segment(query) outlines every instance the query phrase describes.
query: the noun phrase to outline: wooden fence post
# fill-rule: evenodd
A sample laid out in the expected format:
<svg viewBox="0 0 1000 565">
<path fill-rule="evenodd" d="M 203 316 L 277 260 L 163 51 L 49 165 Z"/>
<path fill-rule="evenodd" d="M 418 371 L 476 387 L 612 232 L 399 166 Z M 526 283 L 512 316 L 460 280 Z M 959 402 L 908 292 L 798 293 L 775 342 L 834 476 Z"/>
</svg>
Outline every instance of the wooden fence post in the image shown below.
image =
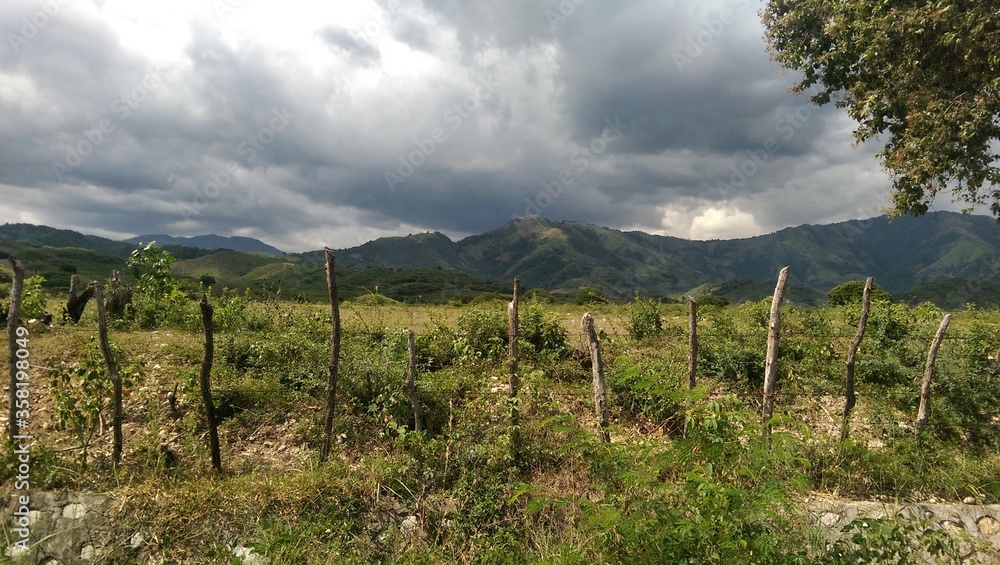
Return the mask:
<svg viewBox="0 0 1000 565">
<path fill-rule="evenodd" d="M 416 389 L 416 366 L 415 335 L 414 330 L 410 329 L 406 331 L 408 347 L 408 368 L 406 380 L 406 387 L 407 393 L 410 398 L 412 408 L 414 416 L 415 430 L 420 431 L 424 429 L 424 417 L 422 407 Z"/>
<path fill-rule="evenodd" d="M 326 270 L 326 276 L 328 287 L 331 312 L 331 344 L 328 375 L 326 391 L 326 403 L 324 419 L 324 434 L 320 457 L 321 462 L 326 462 L 331 446 L 331 436 L 336 400 L 336 388 L 338 376 L 340 351 L 341 331 L 338 290 L 335 277 L 335 263 L 334 250 L 324 247 Z"/>
<path fill-rule="evenodd" d="M 7 314 L 7 327 L 9 347 L 9 415 L 8 430 L 10 442 L 13 444 L 15 436 L 19 435 L 19 429 L 16 418 L 16 411 L 17 400 L 16 396 L 17 386 L 17 352 L 19 348 L 17 341 L 17 331 L 19 323 L 24 274 L 24 269 L 21 261 L 9 256 L 9 261 L 13 270 L 13 275 L 10 298 L 10 303 Z"/>
<path fill-rule="evenodd" d="M 108 338 L 106 307 L 100 283 L 96 283 L 94 287 L 97 304 L 99 329 L 99 339 L 101 351 L 107 365 L 113 387 L 113 461 L 116 465 L 120 462 L 122 450 L 122 380 Z"/>
<path fill-rule="evenodd" d="M 73 322 L 78 323 L 84 313 L 85 307 L 94 294 L 93 285 L 89 285 L 88 288 L 79 295 L 76 294 L 77 275 L 71 275 L 69 294 L 65 310 L 64 320 L 67 318 Z"/>
<path fill-rule="evenodd" d="M 211 392 L 211 384 L 210 379 L 214 353 L 214 339 L 213 308 L 208 302 L 206 295 L 203 292 L 199 304 L 201 312 L 205 335 L 205 350 L 200 377 L 200 388 L 208 422 L 212 465 L 217 472 L 222 473 L 221 458 L 215 410 Z"/>
<path fill-rule="evenodd" d="M 935 371 L 935 365 L 936 356 L 945 332 L 950 322 L 951 314 L 946 314 L 941 323 L 934 337 L 929 350 L 922 382 L 920 400 L 916 424 L 916 432 L 918 433 L 923 430 L 927 423 L 929 416 L 929 412 L 930 390 L 932 378 Z"/>
<path fill-rule="evenodd" d="M 765 365 L 763 404 L 762 409 L 763 435 L 770 436 L 770 426 L 769 421 L 773 415 L 774 393 L 777 376 L 777 358 L 780 333 L 780 309 L 783 299 L 790 267 L 785 266 L 780 271 L 771 306 L 767 340 L 767 349 Z"/>
<path fill-rule="evenodd" d="M 520 446 L 520 429 L 518 399 L 519 385 L 518 362 L 518 350 L 519 328 L 518 310 L 521 287 L 519 279 L 515 277 L 512 299 L 508 306 L 509 333 L 508 337 L 509 341 L 508 361 L 509 365 L 509 393 L 510 405 L 511 447 L 515 460 L 519 460 Z"/>
<path fill-rule="evenodd" d="M 583 315 L 582 320 L 583 331 L 588 340 L 592 363 L 593 385 L 595 413 L 599 421 L 603 441 L 610 442 L 610 437 L 608 429 L 609 421 L 609 408 L 603 368 L 603 363 L 600 352 L 600 343 L 595 328 L 593 315 L 589 311 Z"/>
<path fill-rule="evenodd" d="M 852 411 L 856 404 L 855 385 L 855 361 L 856 353 L 862 341 L 865 331 L 870 308 L 870 298 L 873 282 L 873 277 L 867 277 L 862 298 L 862 308 L 857 331 L 849 349 L 846 360 L 846 375 L 845 404 L 840 441 L 845 442 L 849 433 L 849 419 Z"/>
<path fill-rule="evenodd" d="M 697 302 L 693 296 L 689 296 L 689 342 L 688 365 L 688 389 L 694 389 L 696 382 L 696 374 L 698 358 L 697 318 Z"/>
</svg>

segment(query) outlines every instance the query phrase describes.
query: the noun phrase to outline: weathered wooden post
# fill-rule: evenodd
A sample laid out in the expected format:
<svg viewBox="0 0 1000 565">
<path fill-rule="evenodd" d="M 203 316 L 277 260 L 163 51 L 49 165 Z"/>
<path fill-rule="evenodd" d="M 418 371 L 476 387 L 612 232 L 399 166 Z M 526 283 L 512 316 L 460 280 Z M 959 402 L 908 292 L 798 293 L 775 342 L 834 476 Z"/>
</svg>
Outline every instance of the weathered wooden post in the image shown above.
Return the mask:
<svg viewBox="0 0 1000 565">
<path fill-rule="evenodd" d="M 331 312 L 331 344 L 328 376 L 326 390 L 326 403 L 324 419 L 324 438 L 320 458 L 321 462 L 326 462 L 331 446 L 331 435 L 336 399 L 336 388 L 338 376 L 340 351 L 341 331 L 338 291 L 335 276 L 335 263 L 334 250 L 324 247 L 326 274 Z"/>
<path fill-rule="evenodd" d="M 588 340 L 592 363 L 593 386 L 595 413 L 599 422 L 603 441 L 610 442 L 610 437 L 608 429 L 609 421 L 609 408 L 604 376 L 603 363 L 600 351 L 600 343 L 595 328 L 593 315 L 588 311 L 582 318 L 582 329 Z"/>
<path fill-rule="evenodd" d="M 932 378 L 935 371 L 935 364 L 936 356 L 945 332 L 950 322 L 951 314 L 946 314 L 941 323 L 934 337 L 929 350 L 922 382 L 920 400 L 916 424 L 916 431 L 918 434 L 923 430 L 927 423 L 929 416 L 930 391 Z"/>
<path fill-rule="evenodd" d="M 688 389 L 694 389 L 696 382 L 696 373 L 698 358 L 697 318 L 697 302 L 693 296 L 689 296 L 689 341 L 688 364 Z"/>
<path fill-rule="evenodd" d="M 102 291 L 101 285 L 97 282 L 94 287 L 98 313 L 100 349 L 105 360 L 113 386 L 113 462 L 117 465 L 120 461 L 122 450 L 122 381 L 117 364 L 110 346 L 108 335 L 106 307 Z"/>
<path fill-rule="evenodd" d="M 845 404 L 840 441 L 845 442 L 849 433 L 849 419 L 852 411 L 856 404 L 855 385 L 855 361 L 856 353 L 863 339 L 870 308 L 870 298 L 873 282 L 873 277 L 867 277 L 862 298 L 862 308 L 858 328 L 847 354 L 846 363 L 846 375 Z"/>
<path fill-rule="evenodd" d="M 221 458 L 216 417 L 211 391 L 211 374 L 214 352 L 214 340 L 213 307 L 208 303 L 207 296 L 203 293 L 199 302 L 205 335 L 205 350 L 200 377 L 200 388 L 209 428 L 209 434 L 212 464 L 213 468 L 218 472 L 222 472 Z"/>
<path fill-rule="evenodd" d="M 21 261 L 12 257 L 8 257 L 13 273 L 9 308 L 7 314 L 7 327 L 9 347 L 9 419 L 8 426 L 9 438 L 12 444 L 16 435 L 20 435 L 16 417 L 17 397 L 16 399 L 17 385 L 17 352 L 19 348 L 17 330 L 19 326 L 24 274 L 24 269 Z"/>
<path fill-rule="evenodd" d="M 406 331 L 408 347 L 408 368 L 406 380 L 406 390 L 411 402 L 413 412 L 416 432 L 424 429 L 424 417 L 422 407 L 416 389 L 416 366 L 415 335 L 414 330 L 410 329 Z"/>
<path fill-rule="evenodd" d="M 85 307 L 94 294 L 94 290 L 92 284 L 78 296 L 76 293 L 77 275 L 71 275 L 69 295 L 65 309 L 65 314 L 73 323 L 78 323 L 84 313 Z"/>
<path fill-rule="evenodd" d="M 518 399 L 519 385 L 518 362 L 518 349 L 519 329 L 518 310 L 521 287 L 519 279 L 515 277 L 512 300 L 508 305 L 509 336 L 509 345 L 508 357 L 509 367 L 509 390 L 511 437 L 511 447 L 515 461 L 519 460 L 520 448 L 520 428 Z"/>
<path fill-rule="evenodd" d="M 770 436 L 770 426 L 769 421 L 773 415 L 774 393 L 777 376 L 777 358 L 780 333 L 780 309 L 790 268 L 786 266 L 780 271 L 771 306 L 767 340 L 767 350 L 765 364 L 763 404 L 762 409 L 763 435 Z"/>
</svg>

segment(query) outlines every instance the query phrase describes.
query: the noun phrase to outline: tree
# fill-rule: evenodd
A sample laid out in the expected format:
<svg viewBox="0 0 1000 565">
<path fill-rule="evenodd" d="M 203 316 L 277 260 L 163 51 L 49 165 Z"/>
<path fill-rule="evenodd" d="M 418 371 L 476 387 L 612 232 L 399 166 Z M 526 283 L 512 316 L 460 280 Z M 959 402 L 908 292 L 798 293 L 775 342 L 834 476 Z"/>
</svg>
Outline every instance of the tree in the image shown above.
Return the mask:
<svg viewBox="0 0 1000 565">
<path fill-rule="evenodd" d="M 580 287 L 576 295 L 576 304 L 579 305 L 602 304 L 607 302 L 605 295 L 596 289 L 588 287 Z"/>
<path fill-rule="evenodd" d="M 866 281 L 848 281 L 832 289 L 828 293 L 828 303 L 833 306 L 838 306 L 862 302 Z M 872 302 L 884 301 L 887 302 L 893 302 L 894 298 L 887 292 L 876 285 L 872 285 L 870 298 Z"/>
<path fill-rule="evenodd" d="M 881 0 L 770 0 L 761 13 L 772 57 L 786 67 L 805 74 L 790 90 L 811 93 L 811 101 L 822 105 L 833 101 L 859 123 L 854 133 L 858 144 L 882 135 L 886 142 L 878 157 L 893 180 L 892 213 L 924 214 L 937 193 L 950 188 L 955 198 L 970 204 L 984 204 L 992 198 L 991 212 L 1000 217 L 1000 172 L 997 149 L 1000 138 L 1000 11 L 996 3 L 973 0 L 900 0 L 892 2 Z"/>
</svg>

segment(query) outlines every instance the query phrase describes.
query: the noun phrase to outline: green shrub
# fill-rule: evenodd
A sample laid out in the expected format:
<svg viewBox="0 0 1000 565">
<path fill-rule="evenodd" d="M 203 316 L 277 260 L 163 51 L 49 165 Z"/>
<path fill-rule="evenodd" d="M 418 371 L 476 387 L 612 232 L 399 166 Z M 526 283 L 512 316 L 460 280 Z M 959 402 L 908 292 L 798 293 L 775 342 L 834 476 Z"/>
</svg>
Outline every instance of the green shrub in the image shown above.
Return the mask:
<svg viewBox="0 0 1000 565">
<path fill-rule="evenodd" d="M 607 299 L 603 293 L 596 289 L 588 287 L 580 287 L 576 295 L 576 304 L 581 305 L 603 304 L 608 302 Z"/>
<path fill-rule="evenodd" d="M 660 311 L 660 301 L 649 298 L 637 298 L 624 307 L 628 321 L 626 328 L 629 334 L 633 339 L 640 340 L 659 334 L 663 328 L 663 323 Z"/>
<path fill-rule="evenodd" d="M 730 299 L 720 296 L 706 294 L 697 298 L 698 305 L 700 306 L 721 308 L 730 305 Z"/>
<path fill-rule="evenodd" d="M 828 303 L 833 306 L 839 306 L 851 304 L 858 304 L 862 302 L 864 288 L 866 283 L 863 281 L 848 281 L 831 289 L 828 293 Z M 894 299 L 892 296 L 877 285 L 873 284 L 870 297 L 872 302 L 880 301 L 892 303 Z"/>
<path fill-rule="evenodd" d="M 45 282 L 45 278 L 37 275 L 26 279 L 23 284 L 21 304 L 21 318 L 25 320 L 32 319 L 44 319 L 47 314 L 46 309 L 48 300 L 48 296 L 43 287 Z"/>
</svg>

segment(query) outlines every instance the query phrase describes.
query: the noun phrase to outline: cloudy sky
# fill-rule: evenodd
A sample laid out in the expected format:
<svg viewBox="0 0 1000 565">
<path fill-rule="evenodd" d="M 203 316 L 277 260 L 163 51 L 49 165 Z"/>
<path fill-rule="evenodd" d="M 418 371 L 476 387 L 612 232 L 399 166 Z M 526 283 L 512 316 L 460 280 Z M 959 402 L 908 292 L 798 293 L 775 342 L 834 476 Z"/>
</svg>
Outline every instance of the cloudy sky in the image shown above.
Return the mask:
<svg viewBox="0 0 1000 565">
<path fill-rule="evenodd" d="M 816 108 L 786 90 L 795 78 L 768 59 L 755 0 L 503 0 L 357 0 L 322 3 L 300 0 L 3 0 L 0 13 L 0 222 L 30 222 L 119 238 L 148 233 L 241 235 L 259 238 L 288 251 L 352 246 L 377 237 L 437 230 L 456 238 L 491 229 L 525 213 L 697 239 L 751 236 L 805 223 L 823 223 L 877 215 L 888 199 L 889 181 L 874 157 L 877 145 L 852 146 L 852 122 L 837 108 Z M 938 208 L 956 209 L 943 197 Z"/>
</svg>

